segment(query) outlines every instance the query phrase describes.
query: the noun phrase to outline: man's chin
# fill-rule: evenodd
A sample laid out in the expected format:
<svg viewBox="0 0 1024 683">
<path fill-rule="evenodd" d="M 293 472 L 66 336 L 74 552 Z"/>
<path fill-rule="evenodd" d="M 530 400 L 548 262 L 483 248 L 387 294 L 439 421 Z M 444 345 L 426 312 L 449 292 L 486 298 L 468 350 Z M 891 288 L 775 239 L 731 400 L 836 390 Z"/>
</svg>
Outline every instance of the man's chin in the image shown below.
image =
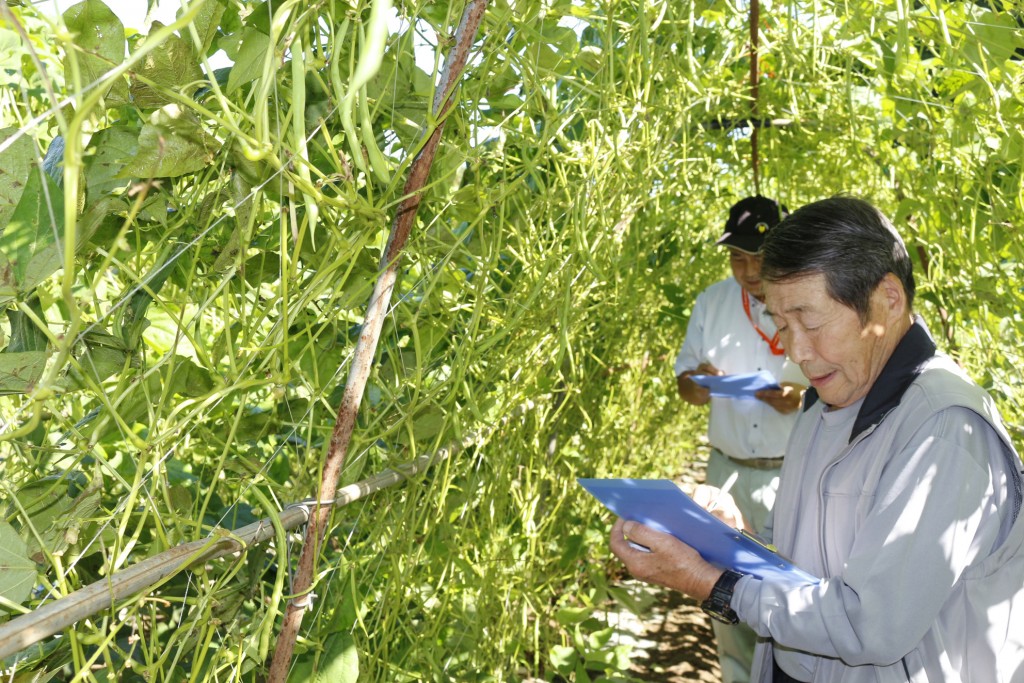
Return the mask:
<svg viewBox="0 0 1024 683">
<path fill-rule="evenodd" d="M 756 288 L 751 288 L 744 285 L 744 288 L 750 296 L 751 296 L 762 302 L 764 301 L 764 294 L 763 287 L 759 286 Z"/>
</svg>

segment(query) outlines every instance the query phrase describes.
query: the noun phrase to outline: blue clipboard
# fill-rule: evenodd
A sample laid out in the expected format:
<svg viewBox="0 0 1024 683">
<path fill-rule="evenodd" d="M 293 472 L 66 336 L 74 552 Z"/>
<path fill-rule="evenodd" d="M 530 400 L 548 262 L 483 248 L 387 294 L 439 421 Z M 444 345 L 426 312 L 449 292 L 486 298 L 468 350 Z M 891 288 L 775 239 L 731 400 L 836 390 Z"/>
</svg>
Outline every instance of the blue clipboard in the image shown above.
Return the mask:
<svg viewBox="0 0 1024 683">
<path fill-rule="evenodd" d="M 714 375 L 690 375 L 689 378 L 701 386 L 709 388 L 712 396 L 739 399 L 756 399 L 755 392 L 765 389 L 777 389 L 781 388 L 771 373 L 766 370 L 754 373 L 738 374 L 718 376 Z"/>
<path fill-rule="evenodd" d="M 623 519 L 640 522 L 655 529 L 672 535 L 696 549 L 705 560 L 722 569 L 728 568 L 760 578 L 779 577 L 791 581 L 818 583 L 819 579 L 792 564 L 766 545 L 720 521 L 695 502 L 670 480 L 640 479 L 597 479 L 579 478 L 577 482 L 609 509 Z"/>
</svg>

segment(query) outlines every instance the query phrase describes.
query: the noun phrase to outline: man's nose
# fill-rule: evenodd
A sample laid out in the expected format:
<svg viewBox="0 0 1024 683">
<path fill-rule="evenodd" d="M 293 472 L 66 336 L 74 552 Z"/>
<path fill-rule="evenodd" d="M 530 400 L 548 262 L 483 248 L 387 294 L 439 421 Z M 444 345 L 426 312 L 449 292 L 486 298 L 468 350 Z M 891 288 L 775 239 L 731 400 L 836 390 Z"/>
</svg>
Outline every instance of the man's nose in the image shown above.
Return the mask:
<svg viewBox="0 0 1024 683">
<path fill-rule="evenodd" d="M 750 278 L 757 278 L 760 273 L 761 261 L 760 257 L 753 255 L 745 255 L 743 262 L 744 275 Z"/>
<path fill-rule="evenodd" d="M 795 363 L 800 364 L 813 359 L 814 355 L 813 347 L 810 343 L 806 335 L 798 332 L 788 332 L 782 336 L 784 348 L 790 359 Z"/>
</svg>

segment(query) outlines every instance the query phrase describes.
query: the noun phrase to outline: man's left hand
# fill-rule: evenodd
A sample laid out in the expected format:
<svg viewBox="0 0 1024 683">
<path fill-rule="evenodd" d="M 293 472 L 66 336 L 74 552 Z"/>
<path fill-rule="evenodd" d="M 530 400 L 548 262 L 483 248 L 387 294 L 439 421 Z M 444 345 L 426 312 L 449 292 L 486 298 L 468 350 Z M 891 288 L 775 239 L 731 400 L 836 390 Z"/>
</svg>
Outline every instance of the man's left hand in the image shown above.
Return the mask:
<svg viewBox="0 0 1024 683">
<path fill-rule="evenodd" d="M 782 414 L 788 414 L 793 412 L 798 409 L 801 403 L 806 387 L 801 385 L 789 383 L 782 383 L 780 389 L 766 389 L 758 391 L 754 394 L 756 398 L 766 403 Z"/>
</svg>

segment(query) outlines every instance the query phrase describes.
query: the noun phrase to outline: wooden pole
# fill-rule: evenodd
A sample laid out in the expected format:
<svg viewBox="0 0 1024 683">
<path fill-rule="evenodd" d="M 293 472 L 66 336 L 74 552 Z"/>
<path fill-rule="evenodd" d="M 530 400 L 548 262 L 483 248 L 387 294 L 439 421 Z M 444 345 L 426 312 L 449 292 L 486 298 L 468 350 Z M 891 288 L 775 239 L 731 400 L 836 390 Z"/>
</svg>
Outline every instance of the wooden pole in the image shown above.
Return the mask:
<svg viewBox="0 0 1024 683">
<path fill-rule="evenodd" d="M 404 198 L 397 209 L 381 265 L 381 271 L 369 301 L 363 327 L 354 351 L 352 363 L 326 457 L 317 501 L 329 501 L 333 499 L 357 417 L 359 407 L 398 273 L 399 260 L 410 233 L 443 130 L 445 118 L 454 102 L 452 95 L 467 61 L 487 4 L 486 0 L 471 0 L 466 6 L 443 71 L 433 104 L 433 121 L 437 123 L 411 166 L 404 190 Z M 268 675 L 268 683 L 285 683 L 290 666 L 294 646 L 304 613 L 311 605 L 311 593 L 314 568 L 330 515 L 330 506 L 319 505 L 313 508 L 307 529 L 293 585 L 293 597 L 287 606 Z"/>
</svg>

